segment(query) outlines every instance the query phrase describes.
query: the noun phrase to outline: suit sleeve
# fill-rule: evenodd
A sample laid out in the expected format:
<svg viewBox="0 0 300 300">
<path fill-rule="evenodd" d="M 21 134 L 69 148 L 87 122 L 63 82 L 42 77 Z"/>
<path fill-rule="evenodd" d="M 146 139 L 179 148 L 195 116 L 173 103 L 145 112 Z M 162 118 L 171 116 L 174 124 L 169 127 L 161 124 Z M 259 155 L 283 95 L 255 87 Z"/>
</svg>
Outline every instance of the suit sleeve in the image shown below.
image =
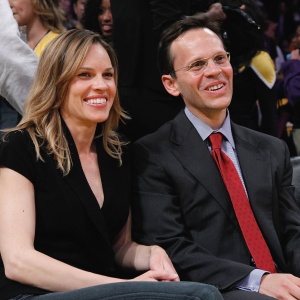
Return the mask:
<svg viewBox="0 0 300 300">
<path fill-rule="evenodd" d="M 286 144 L 282 142 L 285 146 L 283 151 L 285 158 L 282 174 L 279 171 L 275 176 L 275 182 L 277 190 L 278 199 L 278 203 L 274 202 L 274 206 L 278 206 L 279 221 L 277 224 L 277 231 L 280 238 L 287 265 L 287 272 L 300 278 L 300 209 L 299 204 L 295 198 L 294 193 L 294 186 L 292 186 L 292 168 L 288 148 Z"/>
<path fill-rule="evenodd" d="M 134 167 L 133 184 L 134 194 L 132 207 L 133 217 L 133 239 L 140 243 L 150 245 L 157 244 L 164 248 L 170 257 L 181 279 L 184 280 L 208 283 L 216 286 L 222 290 L 232 287 L 237 282 L 249 274 L 254 268 L 247 265 L 213 256 L 206 248 L 192 240 L 186 221 L 182 213 L 182 194 L 179 198 L 177 191 L 176 186 L 181 184 L 171 176 L 176 177 L 180 172 L 179 168 L 171 165 L 169 170 L 166 171 L 162 162 L 166 159 L 157 155 L 153 150 L 146 147 L 139 142 L 134 144 Z M 206 226 L 202 226 L 204 231 L 208 230 Z M 202 232 L 204 235 L 213 233 Z M 170 155 L 169 152 L 164 155 Z"/>
</svg>

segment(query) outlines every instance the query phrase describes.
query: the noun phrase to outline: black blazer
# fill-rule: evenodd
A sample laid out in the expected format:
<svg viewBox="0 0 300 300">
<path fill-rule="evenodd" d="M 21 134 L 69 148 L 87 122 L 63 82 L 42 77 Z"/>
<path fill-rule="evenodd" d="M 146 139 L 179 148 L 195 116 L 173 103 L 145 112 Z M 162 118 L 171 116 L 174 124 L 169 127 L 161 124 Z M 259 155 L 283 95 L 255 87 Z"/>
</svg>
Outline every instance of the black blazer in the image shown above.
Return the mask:
<svg viewBox="0 0 300 300">
<path fill-rule="evenodd" d="M 76 267 L 87 271 L 105 275 L 113 276 L 114 252 L 112 246 L 115 238 L 127 221 L 129 209 L 130 187 L 129 161 L 124 154 L 122 167 L 119 166 L 119 161 L 109 156 L 104 150 L 101 138 L 95 139 L 104 194 L 104 202 L 101 209 L 87 181 L 83 171 L 75 144 L 69 131 L 65 125 L 65 134 L 69 144 L 73 165 L 69 174 L 65 176 L 58 170 L 52 155 L 48 155 L 45 148 L 41 146 L 41 152 L 44 162 L 40 160 L 36 161 L 36 156 L 32 141 L 27 132 L 15 132 L 9 135 L 8 142 L 0 143 L 0 165 L 10 168 L 23 175 L 33 183 L 35 190 L 36 228 L 34 244 L 36 250 L 56 259 Z M 46 292 L 33 287 L 20 284 L 5 278 L 3 263 L 0 259 L 0 299 L 8 299 L 19 294 L 38 294 Z"/>
<path fill-rule="evenodd" d="M 133 215 L 133 238 L 139 242 L 149 244 L 157 244 L 165 248 L 180 275 L 181 279 L 208 283 L 218 286 L 221 290 L 229 287 L 255 269 L 250 264 L 251 258 L 235 216 L 230 199 L 217 167 L 205 142 L 201 138 L 183 111 L 173 120 L 166 124 L 155 133 L 142 138 L 134 144 L 134 192 Z M 300 276 L 300 210 L 294 198 L 294 188 L 291 184 L 292 172 L 287 145 L 279 139 L 231 123 L 238 157 L 249 198 L 254 214 L 280 272 L 288 272 Z"/>
</svg>

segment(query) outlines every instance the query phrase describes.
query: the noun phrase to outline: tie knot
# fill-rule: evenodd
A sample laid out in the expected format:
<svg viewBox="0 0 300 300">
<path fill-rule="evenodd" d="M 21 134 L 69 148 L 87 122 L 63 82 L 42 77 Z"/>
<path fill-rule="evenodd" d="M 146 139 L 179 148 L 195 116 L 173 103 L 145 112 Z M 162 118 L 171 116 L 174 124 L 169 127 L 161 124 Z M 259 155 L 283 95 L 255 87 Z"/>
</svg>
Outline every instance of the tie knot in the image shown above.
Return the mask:
<svg viewBox="0 0 300 300">
<path fill-rule="evenodd" d="M 211 143 L 212 150 L 219 149 L 221 149 L 221 147 L 223 136 L 221 133 L 212 133 L 209 137 L 209 139 Z"/>
</svg>

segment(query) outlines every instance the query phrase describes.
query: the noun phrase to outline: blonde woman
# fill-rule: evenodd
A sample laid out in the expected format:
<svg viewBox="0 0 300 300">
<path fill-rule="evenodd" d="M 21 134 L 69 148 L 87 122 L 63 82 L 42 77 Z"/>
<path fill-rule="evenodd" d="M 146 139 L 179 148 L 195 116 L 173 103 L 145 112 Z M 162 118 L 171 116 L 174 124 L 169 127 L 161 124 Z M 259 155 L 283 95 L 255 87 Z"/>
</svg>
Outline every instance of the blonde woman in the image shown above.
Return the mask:
<svg viewBox="0 0 300 300">
<path fill-rule="evenodd" d="M 6 134 L 0 146 L 0 251 L 1 255 L 0 282 L 0 299 L 53 299 L 58 300 L 91 299 L 222 299 L 216 288 L 198 283 L 174 282 L 180 280 L 164 250 L 160 247 L 139 245 L 131 240 L 129 204 L 131 193 L 128 155 L 123 141 L 115 131 L 120 118 L 127 118 L 120 106 L 116 85 L 118 76 L 116 57 L 111 47 L 103 41 L 99 35 L 90 31 L 74 29 L 66 32 L 54 39 L 43 52 L 26 105 L 23 118 L 17 127 Z M 124 268 L 129 268 L 140 273 L 131 280 L 122 278 L 115 265 Z"/>
<path fill-rule="evenodd" d="M 52 39 L 65 30 L 63 25 L 64 17 L 64 13 L 61 7 L 60 8 L 59 0 L 9 0 L 10 5 L 14 16 L 19 26 L 26 26 L 26 34 L 27 42 L 31 49 L 33 49 L 39 58 L 42 52 L 46 46 Z"/>
</svg>

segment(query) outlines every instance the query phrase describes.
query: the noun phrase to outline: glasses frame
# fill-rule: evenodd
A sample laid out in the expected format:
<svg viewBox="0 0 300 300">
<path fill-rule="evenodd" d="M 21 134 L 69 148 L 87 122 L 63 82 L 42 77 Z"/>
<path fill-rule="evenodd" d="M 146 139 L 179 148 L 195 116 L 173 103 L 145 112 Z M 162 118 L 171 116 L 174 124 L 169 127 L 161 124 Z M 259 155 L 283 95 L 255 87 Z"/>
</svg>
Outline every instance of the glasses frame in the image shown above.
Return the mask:
<svg viewBox="0 0 300 300">
<path fill-rule="evenodd" d="M 183 70 L 188 71 L 192 68 L 195 63 L 200 62 L 206 62 L 202 65 L 204 66 L 199 70 L 199 74 L 203 73 L 207 67 L 208 63 L 208 62 L 211 58 L 215 64 L 216 65 L 222 66 L 224 64 L 228 62 L 230 62 L 230 52 L 224 51 L 226 52 L 220 52 L 210 57 L 198 59 L 192 62 L 188 65 L 172 71 L 168 74 L 173 77 L 174 76 L 176 72 L 181 71 Z M 216 57 L 224 53 L 226 54 L 226 58 L 227 58 L 225 62 L 221 64 L 216 63 L 215 60 Z"/>
</svg>

